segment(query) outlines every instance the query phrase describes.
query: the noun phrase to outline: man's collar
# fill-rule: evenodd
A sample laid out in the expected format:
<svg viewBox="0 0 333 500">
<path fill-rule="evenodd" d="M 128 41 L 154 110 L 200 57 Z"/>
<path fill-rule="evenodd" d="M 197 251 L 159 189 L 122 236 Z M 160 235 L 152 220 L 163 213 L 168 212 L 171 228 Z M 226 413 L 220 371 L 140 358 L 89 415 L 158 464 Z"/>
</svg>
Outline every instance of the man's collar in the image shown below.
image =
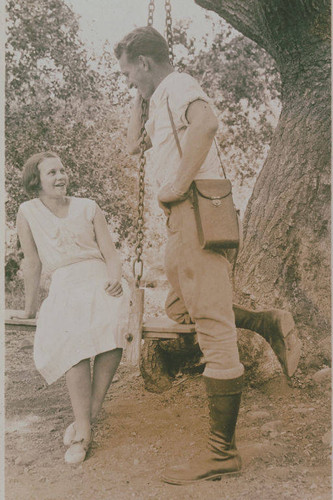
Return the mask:
<svg viewBox="0 0 333 500">
<path fill-rule="evenodd" d="M 163 79 L 156 88 L 150 99 L 150 103 L 154 103 L 161 97 L 166 86 L 171 78 L 176 74 L 178 74 L 178 71 L 175 70 L 170 73 L 164 78 Z"/>
</svg>

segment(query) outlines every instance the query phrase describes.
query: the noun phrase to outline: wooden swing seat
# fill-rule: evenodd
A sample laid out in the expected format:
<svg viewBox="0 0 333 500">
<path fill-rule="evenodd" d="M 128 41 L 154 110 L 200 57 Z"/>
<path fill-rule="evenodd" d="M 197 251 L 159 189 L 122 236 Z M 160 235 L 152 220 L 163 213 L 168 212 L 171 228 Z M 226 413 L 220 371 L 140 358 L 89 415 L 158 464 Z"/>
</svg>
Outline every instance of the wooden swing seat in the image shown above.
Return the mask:
<svg viewBox="0 0 333 500">
<path fill-rule="evenodd" d="M 18 327 L 21 329 L 27 328 L 27 329 L 31 330 L 31 329 L 35 330 L 36 326 L 36 320 L 35 318 L 31 319 L 11 319 L 11 316 L 14 316 L 19 313 L 24 312 L 20 310 L 12 310 L 6 309 L 5 312 L 5 326 L 13 326 Z"/>
<path fill-rule="evenodd" d="M 153 318 L 149 318 L 143 323 L 142 332 L 142 337 L 145 339 L 157 339 L 175 339 L 184 334 L 195 334 L 195 324 L 180 324 L 172 320 L 165 316 L 166 317 Z"/>
<path fill-rule="evenodd" d="M 155 318 L 150 317 L 143 323 L 142 330 L 142 338 L 152 340 L 171 339 L 175 339 L 184 334 L 195 334 L 195 328 L 193 324 L 179 324 L 166 317 Z M 5 310 L 5 326 L 27 327 L 29 329 L 36 329 L 36 319 L 10 319 L 10 317 L 22 311 L 15 310 Z"/>
</svg>

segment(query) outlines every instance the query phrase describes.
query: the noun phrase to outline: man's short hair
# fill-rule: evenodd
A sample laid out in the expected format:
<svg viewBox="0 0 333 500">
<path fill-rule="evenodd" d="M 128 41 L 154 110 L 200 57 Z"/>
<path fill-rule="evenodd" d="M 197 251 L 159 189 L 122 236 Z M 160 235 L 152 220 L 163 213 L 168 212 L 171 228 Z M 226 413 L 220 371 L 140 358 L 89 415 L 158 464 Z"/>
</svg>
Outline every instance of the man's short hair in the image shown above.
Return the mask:
<svg viewBox="0 0 333 500">
<path fill-rule="evenodd" d="M 48 151 L 35 154 L 28 159 L 24 165 L 23 170 L 22 180 L 24 188 L 26 192 L 29 196 L 37 196 L 41 188 L 40 177 L 40 172 L 38 167 L 41 162 L 45 159 L 50 158 L 60 158 L 57 154 L 51 151 Z"/>
<path fill-rule="evenodd" d="M 152 27 L 149 26 L 145 27 L 140 27 L 135 29 L 125 36 L 115 47 L 114 52 L 118 60 L 125 51 L 129 63 L 132 62 L 140 56 L 140 55 L 150 57 L 157 63 L 169 62 L 169 52 L 167 43 L 163 36 L 155 29 Z"/>
</svg>

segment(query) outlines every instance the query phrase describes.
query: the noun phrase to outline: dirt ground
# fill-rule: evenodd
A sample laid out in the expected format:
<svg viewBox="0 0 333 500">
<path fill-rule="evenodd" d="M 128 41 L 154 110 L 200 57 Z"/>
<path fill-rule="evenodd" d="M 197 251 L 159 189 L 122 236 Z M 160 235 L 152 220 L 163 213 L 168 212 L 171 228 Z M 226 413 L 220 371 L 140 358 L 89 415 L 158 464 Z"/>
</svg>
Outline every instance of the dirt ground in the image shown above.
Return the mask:
<svg viewBox="0 0 333 500">
<path fill-rule="evenodd" d="M 331 453 L 327 433 L 330 428 L 330 383 L 315 384 L 311 378 L 298 376 L 290 385 L 282 375 L 258 387 L 247 387 L 244 392 L 237 431 L 238 444 L 243 460 L 243 470 L 241 476 L 182 487 L 163 484 L 159 478 L 161 472 L 168 464 L 177 464 L 202 452 L 205 446 L 205 437 L 208 426 L 208 413 L 203 384 L 200 376 L 178 379 L 170 390 L 162 394 L 153 394 L 145 391 L 138 368 L 122 364 L 108 394 L 101 416 L 95 428 L 93 444 L 85 462 L 77 467 L 64 464 L 63 430 L 72 420 L 70 404 L 63 378 L 48 388 L 34 367 L 32 356 L 33 331 L 8 328 L 6 338 L 6 500 L 68 500 L 179 499 L 278 500 L 282 499 L 323 500 L 331 498 Z"/>
</svg>

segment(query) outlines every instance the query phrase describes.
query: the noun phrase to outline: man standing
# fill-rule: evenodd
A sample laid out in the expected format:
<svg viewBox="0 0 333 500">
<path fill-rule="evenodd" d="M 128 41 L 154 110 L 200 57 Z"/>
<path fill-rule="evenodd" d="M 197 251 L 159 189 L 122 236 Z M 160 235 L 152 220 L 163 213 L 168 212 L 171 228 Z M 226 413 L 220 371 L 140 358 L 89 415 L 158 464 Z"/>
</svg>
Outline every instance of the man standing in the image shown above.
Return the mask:
<svg viewBox="0 0 333 500">
<path fill-rule="evenodd" d="M 115 53 L 130 87 L 136 87 L 138 91 L 128 129 L 129 153 L 138 154 L 141 137 L 141 106 L 142 98 L 149 101 L 149 118 L 145 126 L 151 142 L 155 179 L 158 189 L 158 200 L 168 216 L 168 238 L 165 256 L 165 270 L 172 289 L 167 300 L 167 312 L 170 317 L 182 322 L 185 316 L 195 323 L 198 341 L 206 363 L 203 375 L 209 400 L 210 416 L 210 430 L 207 453 L 197 461 L 169 469 L 163 476 L 164 481 L 174 484 L 186 484 L 197 481 L 219 478 L 225 474 L 240 471 L 241 463 L 234 437 L 241 396 L 244 369 L 239 359 L 235 321 L 232 300 L 232 289 L 229 278 L 230 264 L 223 255 L 200 249 L 193 210 L 187 195 L 193 179 L 219 179 L 219 160 L 213 140 L 219 124 L 209 104 L 209 99 L 194 78 L 187 74 L 176 72 L 170 63 L 167 42 L 152 26 L 134 29 L 115 48 Z M 171 123 L 173 119 L 183 154 L 180 158 Z M 286 351 L 282 346 L 282 358 Z"/>
</svg>

